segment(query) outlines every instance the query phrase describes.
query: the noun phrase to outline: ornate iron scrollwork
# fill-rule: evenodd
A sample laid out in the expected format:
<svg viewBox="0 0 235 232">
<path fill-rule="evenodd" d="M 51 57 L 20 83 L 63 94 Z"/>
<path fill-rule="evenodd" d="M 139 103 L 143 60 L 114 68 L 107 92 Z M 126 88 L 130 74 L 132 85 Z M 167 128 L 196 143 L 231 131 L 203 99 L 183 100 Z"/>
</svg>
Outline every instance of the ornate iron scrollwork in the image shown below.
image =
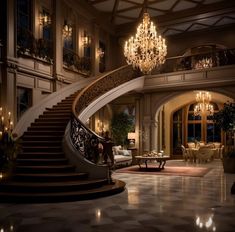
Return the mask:
<svg viewBox="0 0 235 232">
<path fill-rule="evenodd" d="M 99 155 L 99 148 L 98 146 L 100 142 L 105 143 L 105 139 L 101 137 L 92 131 L 83 124 L 77 117 L 81 111 L 93 101 L 97 98 L 105 93 L 110 90 L 132 79 L 138 75 L 132 70 L 131 66 L 126 66 L 111 73 L 107 74 L 95 81 L 82 92 L 78 98 L 76 98 L 75 107 L 76 110 L 73 109 L 73 112 L 71 122 L 71 127 L 70 134 L 73 145 L 78 152 L 85 158 L 95 164 Z"/>
</svg>

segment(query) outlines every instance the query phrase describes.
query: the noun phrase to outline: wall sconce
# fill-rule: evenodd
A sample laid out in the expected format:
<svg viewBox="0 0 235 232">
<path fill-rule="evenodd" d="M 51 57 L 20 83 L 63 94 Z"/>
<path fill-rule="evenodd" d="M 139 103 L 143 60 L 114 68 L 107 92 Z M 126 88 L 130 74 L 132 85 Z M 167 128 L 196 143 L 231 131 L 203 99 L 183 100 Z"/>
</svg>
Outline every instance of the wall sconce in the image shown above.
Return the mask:
<svg viewBox="0 0 235 232">
<path fill-rule="evenodd" d="M 104 57 L 104 53 L 105 54 L 102 48 L 98 48 L 97 52 L 99 57 L 101 58 Z"/>
<path fill-rule="evenodd" d="M 135 146 L 135 142 L 136 134 L 132 132 L 128 133 L 128 137 L 127 135 L 128 138 L 130 147 L 134 147 Z"/>
<path fill-rule="evenodd" d="M 41 12 L 40 15 L 39 20 L 39 24 L 43 26 L 49 26 L 51 23 L 51 18 L 49 14 L 50 13 L 48 13 L 44 11 L 45 12 Z"/>
<path fill-rule="evenodd" d="M 83 37 L 82 35 L 82 42 L 84 47 L 86 47 L 90 45 L 91 43 L 91 37 L 85 34 L 84 35 Z"/>
<path fill-rule="evenodd" d="M 63 36 L 66 38 L 71 37 L 72 36 L 72 32 L 73 30 L 71 25 L 67 23 L 67 21 L 64 22 L 63 32 Z"/>
</svg>

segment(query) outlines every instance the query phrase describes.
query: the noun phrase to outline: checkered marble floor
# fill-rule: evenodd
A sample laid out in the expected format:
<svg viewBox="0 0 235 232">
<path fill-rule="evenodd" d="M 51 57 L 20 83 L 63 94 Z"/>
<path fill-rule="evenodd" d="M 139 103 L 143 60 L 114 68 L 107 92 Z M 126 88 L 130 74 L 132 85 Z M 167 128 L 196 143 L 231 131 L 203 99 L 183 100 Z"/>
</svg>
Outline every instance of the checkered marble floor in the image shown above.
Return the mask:
<svg viewBox="0 0 235 232">
<path fill-rule="evenodd" d="M 128 232 L 142 231 L 169 232 L 201 232 L 206 231 L 235 232 L 235 195 L 230 195 L 230 190 L 232 185 L 235 180 L 235 174 L 224 174 L 221 161 L 215 159 L 212 163 L 206 164 L 187 164 L 183 161 L 169 161 L 166 165 L 179 166 L 200 166 L 213 168 L 212 170 L 203 177 L 189 177 L 131 174 L 113 173 L 113 177 L 124 181 L 127 183 L 125 192 L 112 196 L 93 200 L 64 203 L 42 204 L 0 204 L 0 232 L 6 232 L 10 231 L 25 232 L 31 231 L 36 232 L 81 232 L 92 231 L 97 232 L 101 231 Z"/>
</svg>

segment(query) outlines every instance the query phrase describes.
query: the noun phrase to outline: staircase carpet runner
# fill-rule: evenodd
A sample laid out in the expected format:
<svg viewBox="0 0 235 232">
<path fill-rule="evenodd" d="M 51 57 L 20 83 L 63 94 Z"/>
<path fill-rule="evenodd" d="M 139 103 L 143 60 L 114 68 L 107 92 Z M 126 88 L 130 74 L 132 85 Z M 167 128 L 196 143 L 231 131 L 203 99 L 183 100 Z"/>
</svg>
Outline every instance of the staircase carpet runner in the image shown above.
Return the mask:
<svg viewBox="0 0 235 232">
<path fill-rule="evenodd" d="M 63 152 L 62 145 L 62 141 L 65 129 L 70 119 L 72 105 L 73 101 L 77 94 L 76 92 L 51 108 L 47 108 L 46 111 L 35 120 L 23 135 L 21 144 L 22 150 L 20 154 L 18 154 L 14 170 L 10 179 L 0 181 L 0 202 L 15 202 L 22 203 L 45 202 L 50 202 L 71 201 L 89 199 L 115 194 L 123 191 L 125 187 L 125 183 L 116 179 L 111 183 L 106 179 L 100 179 L 90 180 L 88 174 L 75 171 L 75 167 L 71 165 Z"/>
</svg>

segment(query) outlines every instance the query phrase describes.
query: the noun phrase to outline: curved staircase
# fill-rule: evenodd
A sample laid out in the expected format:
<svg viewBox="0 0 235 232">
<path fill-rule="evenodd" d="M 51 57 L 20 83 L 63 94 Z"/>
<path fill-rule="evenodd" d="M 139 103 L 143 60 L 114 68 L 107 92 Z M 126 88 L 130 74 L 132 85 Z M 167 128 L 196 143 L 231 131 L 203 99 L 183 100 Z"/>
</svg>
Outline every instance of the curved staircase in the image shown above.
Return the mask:
<svg viewBox="0 0 235 232">
<path fill-rule="evenodd" d="M 0 182 L 0 202 L 49 202 L 70 201 L 88 199 L 114 194 L 123 191 L 125 187 L 125 183 L 118 180 L 113 181 L 110 184 L 108 179 L 96 179 L 90 180 L 88 173 L 77 172 L 74 166 L 70 164 L 63 151 L 62 142 L 66 126 L 70 120 L 72 103 L 78 92 L 76 92 L 55 105 L 51 108 L 47 108 L 45 112 L 36 119 L 22 136 L 22 152 L 18 155 L 14 171 L 10 179 Z"/>
</svg>

